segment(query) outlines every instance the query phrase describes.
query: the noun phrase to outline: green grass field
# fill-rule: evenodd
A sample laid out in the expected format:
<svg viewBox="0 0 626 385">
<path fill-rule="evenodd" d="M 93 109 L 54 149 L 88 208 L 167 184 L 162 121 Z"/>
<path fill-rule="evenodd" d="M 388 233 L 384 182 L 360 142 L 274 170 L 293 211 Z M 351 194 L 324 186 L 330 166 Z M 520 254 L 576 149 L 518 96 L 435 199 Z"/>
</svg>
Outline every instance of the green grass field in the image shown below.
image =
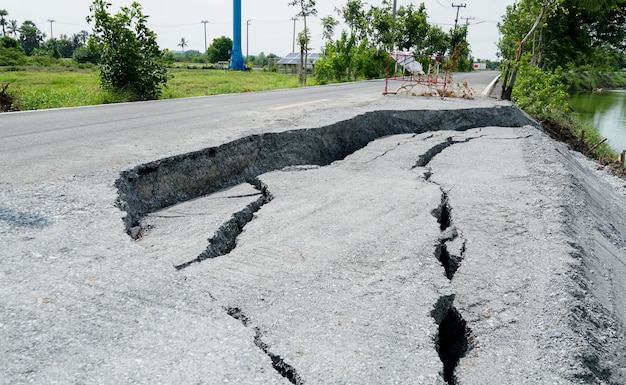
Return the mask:
<svg viewBox="0 0 626 385">
<path fill-rule="evenodd" d="M 20 110 L 30 110 L 93 105 L 126 101 L 123 96 L 113 94 L 100 88 L 99 72 L 96 70 L 55 67 L 26 67 L 24 68 L 14 68 L 10 71 L 0 71 L 0 85 L 9 84 L 6 92 L 14 98 L 14 105 Z M 170 68 L 172 77 L 162 91 L 161 99 L 201 96 L 232 93 L 251 92 L 298 87 L 298 76 L 267 72 L 243 72 L 195 69 L 184 69 Z"/>
</svg>

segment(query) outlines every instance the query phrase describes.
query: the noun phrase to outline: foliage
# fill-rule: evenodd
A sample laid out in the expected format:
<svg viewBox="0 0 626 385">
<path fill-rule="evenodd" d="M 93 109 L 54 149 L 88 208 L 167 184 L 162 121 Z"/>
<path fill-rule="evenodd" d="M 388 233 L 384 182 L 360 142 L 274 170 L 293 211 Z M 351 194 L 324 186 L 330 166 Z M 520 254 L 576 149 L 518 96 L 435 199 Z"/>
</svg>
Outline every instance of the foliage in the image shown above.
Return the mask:
<svg viewBox="0 0 626 385">
<path fill-rule="evenodd" d="M 222 36 L 214 39 L 212 43 L 207 50 L 207 58 L 210 63 L 216 63 L 219 61 L 227 61 L 230 59 L 230 55 L 229 51 L 233 48 L 233 41 L 229 37 Z"/>
<path fill-rule="evenodd" d="M 605 67 L 609 65 L 617 65 L 623 62 L 617 54 L 611 54 L 611 50 L 623 46 L 626 36 L 626 2 L 622 0 L 522 0 L 509 7 L 503 21 L 499 26 L 502 36 L 499 45 L 501 53 L 505 59 L 519 62 L 528 42 L 533 41 L 532 64 L 553 72 L 557 68 L 572 68 L 583 65 L 597 65 Z M 514 65 L 510 79 L 505 75 L 508 85 L 501 96 L 508 100 L 515 85 L 517 73 Z"/>
<path fill-rule="evenodd" d="M 471 70 L 471 63 L 469 46 L 466 40 L 466 28 L 458 28 L 447 33 L 437 26 L 428 24 L 426 9 L 423 3 L 417 7 L 412 4 L 400 7 L 397 12 L 397 17 L 394 22 L 391 1 L 383 0 L 381 6 L 371 6 L 368 11 L 364 10 L 365 3 L 361 0 L 348 0 L 345 6 L 336 10 L 349 29 L 342 31 L 339 38 L 334 41 L 333 36 L 337 21 L 330 16 L 322 19 L 325 43 L 320 60 L 316 64 L 315 75 L 317 82 L 326 83 L 336 81 L 347 81 L 359 78 L 373 78 L 382 76 L 386 70 L 387 62 L 386 51 L 397 49 L 413 52 L 417 56 L 443 56 L 449 53 L 456 58 L 456 68 L 463 70 Z"/>
<path fill-rule="evenodd" d="M 569 110 L 568 97 L 565 85 L 560 75 L 560 71 L 553 73 L 547 72 L 530 65 L 530 61 L 527 55 L 525 59 L 520 64 L 517 86 L 513 91 L 512 99 L 518 106 L 534 116 L 541 118 L 556 113 L 566 114 Z"/>
<path fill-rule="evenodd" d="M 89 38 L 86 45 L 78 47 L 73 53 L 72 58 L 75 62 L 80 63 L 85 63 L 98 64 L 102 55 L 102 49 L 98 44 L 97 40 L 93 38 Z"/>
<path fill-rule="evenodd" d="M 161 87 L 166 85 L 168 78 L 168 74 L 163 62 L 163 52 L 159 49 L 155 33 L 146 27 L 147 17 L 143 15 L 139 2 L 133 2 L 130 7 L 122 7 L 121 12 L 115 15 L 110 15 L 108 11 L 110 4 L 103 0 L 95 0 L 89 9 L 93 14 L 86 19 L 90 22 L 94 22 L 92 38 L 101 46 L 102 54 L 100 65 L 102 86 L 109 91 L 129 94 L 133 100 L 142 100 L 157 99 L 161 92 Z"/>
<path fill-rule="evenodd" d="M 24 21 L 19 29 L 20 41 L 22 47 L 26 55 L 29 56 L 33 53 L 34 50 L 40 47 L 44 39 L 44 35 L 31 20 Z"/>
<path fill-rule="evenodd" d="M 17 40 L 7 36 L 3 36 L 5 37 L 0 38 L 0 66 L 16 66 L 25 65 L 27 61 L 20 44 Z"/>
<path fill-rule="evenodd" d="M 591 91 L 604 88 L 626 88 L 626 72 L 608 72 L 594 71 L 587 67 L 585 71 L 581 69 L 574 71 L 565 71 L 561 74 L 562 80 L 565 84 L 568 92 L 587 91 Z"/>
<path fill-rule="evenodd" d="M 410 51 L 414 51 L 417 55 L 421 55 L 425 53 L 425 43 L 430 27 L 427 21 L 426 7 L 422 2 L 417 10 L 411 3 L 408 7 L 400 7 L 397 13 L 399 25 L 398 28 L 398 47 L 403 50 Z"/>
</svg>

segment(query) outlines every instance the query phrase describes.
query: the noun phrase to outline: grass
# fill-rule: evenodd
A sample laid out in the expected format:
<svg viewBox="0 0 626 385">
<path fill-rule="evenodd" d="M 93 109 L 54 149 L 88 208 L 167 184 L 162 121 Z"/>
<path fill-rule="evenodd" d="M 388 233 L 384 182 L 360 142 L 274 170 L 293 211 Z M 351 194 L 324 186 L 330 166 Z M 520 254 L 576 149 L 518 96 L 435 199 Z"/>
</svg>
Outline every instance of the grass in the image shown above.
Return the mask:
<svg viewBox="0 0 626 385">
<path fill-rule="evenodd" d="M 294 88 L 299 86 L 298 80 L 298 76 L 269 72 L 247 72 L 212 70 L 202 70 L 170 69 L 173 78 L 168 81 L 168 87 L 163 90 L 162 99 L 235 93 L 263 91 L 277 89 Z M 312 84 L 311 80 L 307 83 Z"/>
<path fill-rule="evenodd" d="M 611 72 L 589 71 L 581 71 L 575 72 L 572 71 L 568 72 L 563 72 L 561 75 L 563 81 L 567 86 L 568 92 L 583 91 L 589 91 L 600 88 L 622 88 L 626 87 L 626 72 Z"/>
<path fill-rule="evenodd" d="M 122 95 L 116 95 L 101 89 L 98 70 L 94 69 L 81 69 L 69 67 L 10 67 L 0 71 L 0 84 L 10 83 L 7 93 L 14 98 L 14 105 L 20 110 L 31 110 L 92 105 L 120 102 L 128 100 Z M 235 93 L 260 91 L 298 87 L 298 76 L 267 72 L 242 72 L 213 70 L 172 68 L 168 70 L 173 76 L 168 82 L 167 88 L 163 88 L 161 99 L 165 99 Z M 307 83 L 314 84 L 312 75 Z"/>
</svg>

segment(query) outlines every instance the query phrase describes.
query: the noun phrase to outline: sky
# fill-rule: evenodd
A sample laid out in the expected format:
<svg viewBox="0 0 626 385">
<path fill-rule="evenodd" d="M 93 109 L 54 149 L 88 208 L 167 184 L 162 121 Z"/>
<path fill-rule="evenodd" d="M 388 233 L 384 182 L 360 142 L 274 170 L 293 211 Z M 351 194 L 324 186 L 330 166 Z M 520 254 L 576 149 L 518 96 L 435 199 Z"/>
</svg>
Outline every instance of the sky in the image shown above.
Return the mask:
<svg viewBox="0 0 626 385">
<path fill-rule="evenodd" d="M 156 33 L 160 48 L 181 51 L 179 44 L 183 37 L 187 42 L 186 50 L 204 51 L 205 45 L 204 29 L 206 25 L 206 41 L 209 46 L 213 39 L 222 36 L 233 37 L 233 6 L 230 0 L 137 0 L 142 6 L 144 14 L 149 16 L 148 27 Z M 398 7 L 412 3 L 418 6 L 421 2 L 425 3 L 429 23 L 439 25 L 446 31 L 454 26 L 457 10 L 453 5 L 466 5 L 460 9 L 458 23 L 469 23 L 468 38 L 473 56 L 478 59 L 496 60 L 498 35 L 497 24 L 502 19 L 507 5 L 513 4 L 516 0 L 427 0 L 419 1 L 397 0 Z M 289 0 L 242 0 L 242 54 L 256 55 L 261 52 L 283 56 L 292 51 L 293 45 L 294 17 L 298 11 L 297 7 L 288 6 Z M 9 12 L 7 20 L 17 20 L 19 25 L 26 20 L 32 20 L 48 38 L 52 36 L 58 38 L 60 34 L 72 35 L 83 30 L 92 31 L 85 19 L 90 13 L 91 0 L 11 0 L 0 3 L 0 8 Z M 311 50 L 319 52 L 323 44 L 320 18 L 331 15 L 339 20 L 335 8 L 345 5 L 346 0 L 317 0 L 317 17 L 307 18 L 307 23 L 312 33 Z M 109 0 L 111 13 L 117 13 L 121 6 L 129 6 L 133 0 Z M 382 0 L 365 0 L 367 10 L 370 5 L 379 6 Z M 302 19 L 295 22 L 296 34 L 303 29 Z M 339 36 L 340 26 L 335 37 Z"/>
</svg>

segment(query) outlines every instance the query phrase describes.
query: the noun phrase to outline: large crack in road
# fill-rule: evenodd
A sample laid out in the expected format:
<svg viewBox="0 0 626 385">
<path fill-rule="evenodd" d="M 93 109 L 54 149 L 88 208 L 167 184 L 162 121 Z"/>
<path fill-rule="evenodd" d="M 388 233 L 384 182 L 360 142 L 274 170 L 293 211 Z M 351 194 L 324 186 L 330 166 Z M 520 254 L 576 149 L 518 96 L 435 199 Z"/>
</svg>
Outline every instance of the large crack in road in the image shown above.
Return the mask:
<svg viewBox="0 0 626 385">
<path fill-rule="evenodd" d="M 473 266 L 463 274 L 461 285 L 456 284 L 456 274 L 463 271 L 469 248 L 482 248 L 483 236 L 455 223 L 455 208 L 449 179 L 445 184 L 430 162 L 449 157 L 448 150 L 483 139 L 509 141 L 528 139 L 530 135 L 496 135 L 494 130 L 481 130 L 485 126 L 519 127 L 529 123 L 517 109 L 497 108 L 456 111 L 379 112 L 321 128 L 247 137 L 223 145 L 146 164 L 123 173 L 116 183 L 119 193 L 118 205 L 128 213 L 124 223 L 129 234 L 142 238 L 142 219 L 164 208 L 246 182 L 252 184 L 260 194 L 243 194 L 252 201 L 236 212 L 215 231 L 206 250 L 193 259 L 174 265 L 202 290 L 210 291 L 228 315 L 255 331 L 254 343 L 270 360 L 274 369 L 292 384 L 329 383 L 349 375 L 343 372 L 360 360 L 386 368 L 382 373 L 360 368 L 377 383 L 394 383 L 393 373 L 405 379 L 420 374 L 408 382 L 426 384 L 438 377 L 450 385 L 479 383 L 466 374 L 479 354 L 492 354 L 488 347 L 484 349 L 485 327 L 481 317 L 490 317 L 491 308 L 477 318 L 467 298 L 467 277 L 476 273 Z M 399 213 L 407 209 L 393 208 L 398 201 L 408 201 L 418 216 L 392 225 L 375 225 L 391 211 Z M 591 376 L 609 381 L 616 373 L 598 370 L 597 355 L 585 355 L 580 362 L 593 370 Z M 433 364 L 423 341 L 430 341 L 432 352 L 437 354 L 444 369 L 428 370 Z M 326 240 L 338 231 L 347 234 L 343 245 L 325 245 Z M 414 327 L 401 326 L 403 317 L 426 331 L 404 335 Z M 395 296 L 381 309 L 371 308 L 371 302 L 380 304 L 387 291 Z M 399 352 L 412 352 L 421 365 L 408 364 Z M 332 329 L 319 335 L 309 335 L 322 324 Z M 401 311 L 412 301 L 420 314 Z M 328 354 L 342 355 L 341 363 L 325 359 Z M 423 251 L 428 249 L 436 265 L 424 259 Z M 408 185 L 395 186 L 397 177 L 408 179 Z M 349 219 L 356 209 L 361 215 L 355 222 Z M 293 213 L 287 223 L 280 219 L 282 214 Z M 430 318 L 437 330 L 430 330 L 425 316 Z M 378 314 L 394 307 L 397 314 Z M 367 340 L 372 340 L 377 348 L 367 349 Z M 305 186 L 321 184 L 305 194 Z M 467 207 L 464 207 L 463 222 L 467 226 Z M 351 194 L 360 204 L 344 199 Z M 411 257 L 405 254 L 408 249 L 418 251 Z M 333 207 L 332 217 L 323 206 Z M 459 363 L 467 362 L 459 374 Z M 412 195 L 417 188 L 423 196 Z M 342 314 L 349 308 L 351 317 Z M 386 289 L 372 291 L 377 285 Z M 328 296 L 323 302 L 316 296 Z M 383 321 L 387 324 L 369 328 Z M 363 333 L 373 334 L 363 340 Z"/>
</svg>

